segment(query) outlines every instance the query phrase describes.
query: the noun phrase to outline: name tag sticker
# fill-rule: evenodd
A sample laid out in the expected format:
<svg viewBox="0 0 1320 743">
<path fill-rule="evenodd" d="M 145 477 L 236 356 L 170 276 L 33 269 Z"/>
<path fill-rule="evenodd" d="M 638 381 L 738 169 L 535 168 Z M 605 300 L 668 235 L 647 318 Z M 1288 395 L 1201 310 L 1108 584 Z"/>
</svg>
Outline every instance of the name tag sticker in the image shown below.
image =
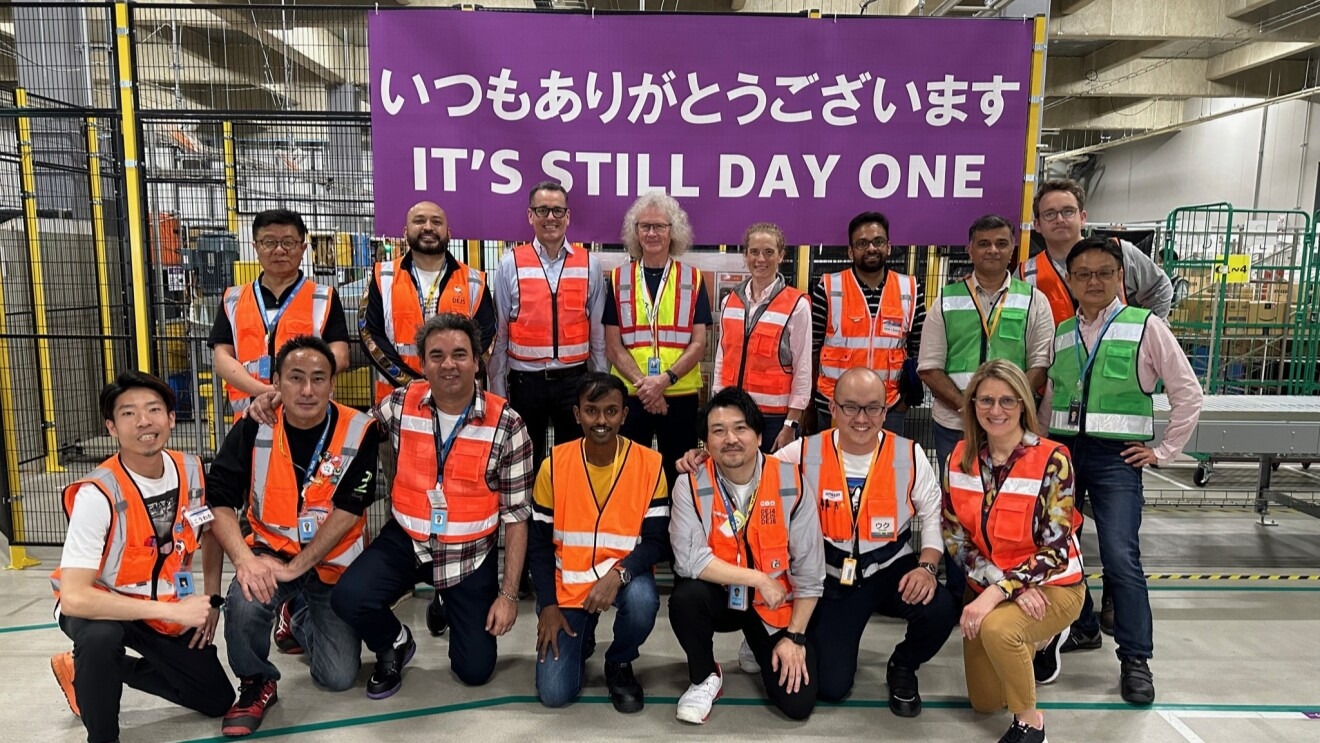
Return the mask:
<svg viewBox="0 0 1320 743">
<path fill-rule="evenodd" d="M 214 516 L 209 507 L 205 506 L 201 506 L 190 510 L 185 513 L 185 517 L 190 524 L 196 529 L 214 520 Z"/>
<path fill-rule="evenodd" d="M 898 335 L 902 334 L 902 325 L 898 320 L 884 319 L 882 322 L 882 333 L 889 335 Z"/>
<path fill-rule="evenodd" d="M 823 500 L 828 501 L 834 501 L 841 502 L 843 499 L 843 491 L 839 490 L 830 490 L 823 490 L 822 495 Z"/>
<path fill-rule="evenodd" d="M 893 518 L 883 517 L 871 517 L 870 524 L 871 538 L 876 540 L 885 539 L 893 539 L 895 536 L 895 524 Z"/>
</svg>

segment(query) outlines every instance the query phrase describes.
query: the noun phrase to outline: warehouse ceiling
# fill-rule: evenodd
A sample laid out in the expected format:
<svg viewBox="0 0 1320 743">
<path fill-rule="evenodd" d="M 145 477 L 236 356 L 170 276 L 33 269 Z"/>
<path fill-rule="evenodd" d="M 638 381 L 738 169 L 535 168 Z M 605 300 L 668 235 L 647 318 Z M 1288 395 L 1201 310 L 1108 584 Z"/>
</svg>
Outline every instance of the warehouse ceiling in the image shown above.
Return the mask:
<svg viewBox="0 0 1320 743">
<path fill-rule="evenodd" d="M 1315 87 L 1320 67 L 1320 0 L 667 0 L 483 0 L 484 7 L 631 10 L 644 3 L 647 11 L 801 13 L 803 8 L 817 7 L 824 13 L 971 16 L 1049 12 L 1045 126 L 1047 149 L 1057 151 L 1190 123 L 1201 115 L 1196 102 L 1217 98 L 1267 99 Z M 139 2 L 135 12 L 140 94 L 145 107 L 171 109 L 324 110 L 329 89 L 346 84 L 360 85 L 359 111 L 367 110 L 364 6 L 377 8 L 453 6 L 452 0 L 319 0 L 250 6 L 205 0 L 165 3 Z M 17 81 L 13 10 L 0 5 L 0 80 Z M 92 71 L 99 104 L 109 104 L 110 65 L 104 63 Z M 91 23 L 90 47 L 110 55 L 106 27 Z"/>
</svg>

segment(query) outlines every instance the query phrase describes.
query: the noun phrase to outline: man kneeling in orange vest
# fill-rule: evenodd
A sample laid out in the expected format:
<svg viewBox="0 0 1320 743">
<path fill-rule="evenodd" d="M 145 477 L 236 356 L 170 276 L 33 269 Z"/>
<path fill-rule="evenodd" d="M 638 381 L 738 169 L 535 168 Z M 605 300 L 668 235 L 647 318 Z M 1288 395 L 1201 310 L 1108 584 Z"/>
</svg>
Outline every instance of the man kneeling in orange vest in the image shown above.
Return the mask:
<svg viewBox="0 0 1320 743">
<path fill-rule="evenodd" d="M 660 603 L 652 569 L 668 552 L 669 495 L 660 453 L 617 435 L 627 413 L 627 390 L 620 378 L 601 372 L 588 372 L 579 381 L 573 411 L 585 438 L 555 447 L 540 468 L 535 487 L 528 551 L 538 604 L 536 685 L 539 699 L 548 707 L 566 706 L 582 691 L 585 661 L 595 649 L 594 633 L 601 613 L 615 606 L 614 639 L 605 655 L 604 674 L 614 709 L 628 714 L 642 711 L 645 693 L 633 674 L 632 664 L 653 628 Z"/>
<path fill-rule="evenodd" d="M 50 663 L 74 714 L 81 717 L 91 743 L 118 741 L 121 692 L 126 685 L 216 718 L 224 714 L 235 695 L 212 642 L 219 616 L 222 555 L 206 525 L 213 517 L 206 503 L 201 462 L 197 456 L 165 449 L 175 422 L 175 396 L 167 384 L 154 376 L 134 371 L 121 374 L 101 392 L 100 403 L 108 434 L 118 442 L 118 452 L 64 491 L 63 504 L 70 521 L 60 567 L 52 577 L 60 627 L 74 642 L 74 650 L 54 656 Z M 197 592 L 191 566 L 199 545 L 204 545 L 202 592 Z M 125 648 L 135 650 L 141 657 L 126 656 Z"/>
<path fill-rule="evenodd" d="M 365 510 L 373 500 L 378 444 L 377 428 L 372 417 L 331 401 L 335 388 L 336 361 L 329 345 L 317 337 L 301 336 L 289 340 L 277 353 L 272 381 L 283 402 L 272 425 L 259 424 L 251 416 L 240 419 L 230 431 L 207 474 L 217 535 L 237 572 L 227 594 L 225 634 L 229 666 L 240 680 L 239 699 L 225 716 L 221 733 L 231 737 L 251 734 L 259 728 L 269 707 L 278 701 L 276 684 L 281 672 L 269 661 L 270 637 L 278 606 L 300 597 L 291 628 L 308 657 L 313 682 L 338 692 L 354 686 L 360 666 L 360 639 L 353 629 L 330 609 L 330 592 L 346 568 L 364 549 Z M 236 512 L 245 507 L 252 532 L 244 540 Z"/>
</svg>

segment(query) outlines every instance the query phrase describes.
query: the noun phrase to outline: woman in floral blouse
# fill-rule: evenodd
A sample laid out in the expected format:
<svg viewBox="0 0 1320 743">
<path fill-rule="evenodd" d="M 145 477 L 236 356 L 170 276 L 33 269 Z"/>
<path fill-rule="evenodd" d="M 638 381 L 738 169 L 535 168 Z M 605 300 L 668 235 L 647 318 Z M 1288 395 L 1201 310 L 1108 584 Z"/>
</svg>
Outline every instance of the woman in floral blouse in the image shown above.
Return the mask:
<svg viewBox="0 0 1320 743">
<path fill-rule="evenodd" d="M 1036 708 L 1035 683 L 1051 683 L 1058 675 L 1058 648 L 1080 610 L 1084 595 L 1083 572 L 1076 532 L 1082 515 L 1073 508 L 1073 470 L 1066 447 L 1036 435 L 1037 420 L 1029 385 L 1023 372 L 1009 361 L 997 360 L 983 364 L 967 386 L 962 407 L 965 437 L 950 456 L 944 501 L 944 534 L 949 553 L 967 570 L 968 592 L 961 619 L 967 691 L 973 709 L 988 714 L 1007 706 L 1015 718 L 1000 743 L 1045 743 L 1043 716 Z"/>
</svg>

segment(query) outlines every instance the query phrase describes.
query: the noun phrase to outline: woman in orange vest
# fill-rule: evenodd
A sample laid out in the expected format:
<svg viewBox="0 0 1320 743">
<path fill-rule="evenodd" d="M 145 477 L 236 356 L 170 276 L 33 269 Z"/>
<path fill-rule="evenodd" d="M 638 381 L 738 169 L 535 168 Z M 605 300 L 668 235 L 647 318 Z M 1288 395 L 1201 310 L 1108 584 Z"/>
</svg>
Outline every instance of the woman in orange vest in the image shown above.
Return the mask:
<svg viewBox="0 0 1320 743">
<path fill-rule="evenodd" d="M 767 453 L 779 450 L 793 441 L 801 430 L 801 422 L 812 388 L 811 327 L 810 302 L 804 293 L 786 283 L 778 271 L 785 254 L 785 239 L 779 227 L 770 223 L 755 223 L 747 229 L 743 240 L 745 264 L 751 275 L 724 298 L 720 307 L 721 327 L 712 376 L 712 395 L 725 387 L 742 387 L 756 401 L 765 417 L 765 426 L 760 449 Z"/>
<path fill-rule="evenodd" d="M 969 382 L 963 401 L 964 440 L 956 446 L 946 469 L 948 479 L 944 507 L 944 531 L 949 553 L 966 569 L 968 590 L 961 619 L 968 698 L 975 711 L 989 714 L 1007 706 L 1015 718 L 1000 742 L 1044 743 L 1044 718 L 1036 707 L 1035 683 L 1050 683 L 1058 676 L 1058 649 L 1081 608 L 1084 590 L 1082 564 L 1076 534 L 1082 515 L 1073 508 L 1073 473 L 1066 447 L 1032 433 L 1038 428 L 1031 390 L 1024 373 L 1009 361 L 993 360 L 982 365 Z"/>
</svg>

